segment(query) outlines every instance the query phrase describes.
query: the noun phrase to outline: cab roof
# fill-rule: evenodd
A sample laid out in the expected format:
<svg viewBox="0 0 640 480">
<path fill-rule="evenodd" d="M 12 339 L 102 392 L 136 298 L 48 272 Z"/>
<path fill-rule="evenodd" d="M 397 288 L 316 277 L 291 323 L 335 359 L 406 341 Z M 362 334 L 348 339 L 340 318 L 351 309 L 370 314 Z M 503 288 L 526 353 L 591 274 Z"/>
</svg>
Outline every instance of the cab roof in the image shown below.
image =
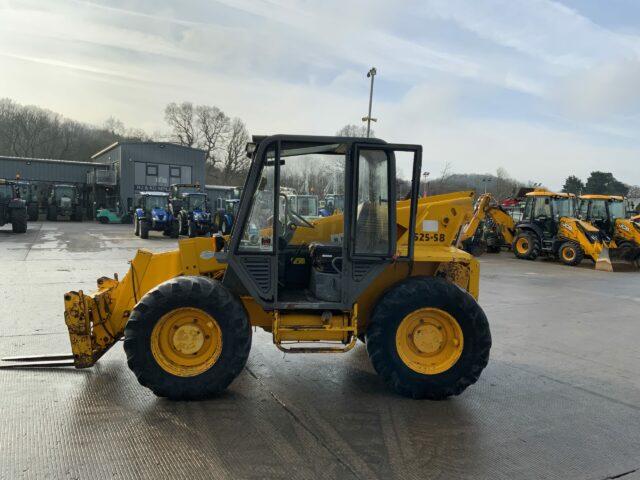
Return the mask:
<svg viewBox="0 0 640 480">
<path fill-rule="evenodd" d="M 623 201 L 625 197 L 621 196 L 613 195 L 591 194 L 585 194 L 587 195 L 583 195 L 579 198 L 583 199 L 592 200 L 600 200 L 619 201 Z"/>
<path fill-rule="evenodd" d="M 526 194 L 527 197 L 543 197 L 564 198 L 573 198 L 576 196 L 570 193 L 558 192 L 554 192 L 542 189 L 538 189 L 540 190 L 535 190 Z"/>
</svg>

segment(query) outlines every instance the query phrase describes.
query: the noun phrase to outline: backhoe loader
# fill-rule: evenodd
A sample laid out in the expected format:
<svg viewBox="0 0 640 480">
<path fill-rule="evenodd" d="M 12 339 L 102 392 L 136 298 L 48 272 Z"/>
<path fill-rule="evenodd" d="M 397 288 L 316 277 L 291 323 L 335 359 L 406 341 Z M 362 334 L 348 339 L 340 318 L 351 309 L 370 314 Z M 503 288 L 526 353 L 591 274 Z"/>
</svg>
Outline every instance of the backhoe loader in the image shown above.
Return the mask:
<svg viewBox="0 0 640 480">
<path fill-rule="evenodd" d="M 487 319 L 477 300 L 479 292 L 479 266 L 475 258 L 453 246 L 462 224 L 471 218 L 473 191 L 419 198 L 422 146 L 391 144 L 376 139 L 279 135 L 253 138 L 246 151 L 252 160 L 231 236 L 181 239 L 177 250 L 159 253 L 139 249 L 124 278 L 98 278 L 96 292 L 70 291 L 64 295 L 64 315 L 71 342 L 72 356 L 10 358 L 20 367 L 66 365 L 81 368 L 90 367 L 123 336 L 128 365 L 141 384 L 160 396 L 175 399 L 201 399 L 218 395 L 239 375 L 248 359 L 253 326 L 269 331 L 277 348 L 290 353 L 329 353 L 350 351 L 358 336 L 363 335 L 373 367 L 394 392 L 413 398 L 443 399 L 460 393 L 477 381 L 488 360 L 492 340 Z M 284 170 L 325 160 L 339 170 L 345 197 L 344 213 L 313 220 L 306 219 L 288 206 Z M 397 182 L 396 158 L 399 153 L 411 159 L 410 181 Z M 397 191 L 406 183 L 408 192 Z"/>
<path fill-rule="evenodd" d="M 504 247 L 510 248 L 514 240 L 516 232 L 516 224 L 511 215 L 498 205 L 489 192 L 480 196 L 477 200 L 472 218 L 462 229 L 457 244 L 476 257 L 486 249 L 489 253 L 498 253 Z"/>
<path fill-rule="evenodd" d="M 592 225 L 574 217 L 576 200 L 572 194 L 550 192 L 543 189 L 538 189 L 526 194 L 526 202 L 522 220 L 516 226 L 517 233 L 513 245 L 514 254 L 521 259 L 534 260 L 543 253 L 557 258 L 566 265 L 575 266 L 581 263 L 585 255 L 594 261 L 597 270 L 612 271 L 608 242 L 604 235 Z"/>
<path fill-rule="evenodd" d="M 611 258 L 620 259 L 638 264 L 640 257 L 640 224 L 631 217 L 631 212 L 627 212 L 627 204 L 622 196 L 588 194 L 580 196 L 580 205 L 579 212 L 580 218 L 592 224 L 610 238 Z"/>
</svg>

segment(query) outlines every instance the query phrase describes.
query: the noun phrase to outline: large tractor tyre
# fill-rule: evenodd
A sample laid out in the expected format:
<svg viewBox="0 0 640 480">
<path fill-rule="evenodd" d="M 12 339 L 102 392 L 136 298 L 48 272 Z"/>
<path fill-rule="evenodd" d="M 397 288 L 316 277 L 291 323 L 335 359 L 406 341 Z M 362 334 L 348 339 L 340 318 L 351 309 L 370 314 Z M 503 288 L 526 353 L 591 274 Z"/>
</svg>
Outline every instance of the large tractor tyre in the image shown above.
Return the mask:
<svg viewBox="0 0 640 480">
<path fill-rule="evenodd" d="M 166 281 L 146 294 L 133 310 L 124 332 L 124 347 L 129 367 L 135 374 L 140 384 L 152 390 L 156 395 L 174 400 L 197 400 L 209 398 L 219 394 L 236 378 L 245 366 L 251 347 L 251 329 L 247 314 L 240 300 L 217 281 L 203 277 L 185 276 Z"/>
<path fill-rule="evenodd" d="M 187 233 L 189 238 L 193 238 L 197 236 L 198 230 L 194 221 L 189 221 L 188 225 L 188 229 Z"/>
<path fill-rule="evenodd" d="M 140 238 L 144 239 L 148 239 L 149 238 L 149 234 L 150 226 L 148 221 L 142 220 L 143 221 L 139 221 L 140 231 Z"/>
<path fill-rule="evenodd" d="M 184 216 L 183 215 L 179 215 L 179 234 L 182 235 L 188 235 L 188 220 L 184 218 Z"/>
<path fill-rule="evenodd" d="M 27 213 L 26 209 L 17 209 L 11 213 L 11 219 L 12 229 L 13 233 L 25 233 L 27 230 Z"/>
<path fill-rule="evenodd" d="M 39 209 L 37 205 L 33 205 L 28 207 L 28 220 L 31 221 L 37 221 L 39 216 Z"/>
<path fill-rule="evenodd" d="M 529 260 L 536 260 L 540 254 L 541 250 L 541 243 L 539 237 L 533 232 L 529 231 L 525 231 L 518 234 L 514 240 L 513 249 L 514 253 L 517 258 Z"/>
<path fill-rule="evenodd" d="M 140 236 L 140 223 L 138 218 L 136 216 L 134 219 L 134 235 L 136 236 Z"/>
<path fill-rule="evenodd" d="M 70 216 L 72 221 L 78 222 L 82 222 L 83 220 L 83 211 L 81 207 L 75 207 L 72 212 Z"/>
<path fill-rule="evenodd" d="M 224 222 L 224 211 L 219 210 L 214 213 L 212 217 L 212 222 L 211 229 L 214 234 L 216 233 L 220 233 L 224 234 L 223 230 Z"/>
<path fill-rule="evenodd" d="M 638 264 L 640 263 L 640 247 L 636 246 L 636 244 L 630 241 L 624 241 L 619 243 L 617 248 L 615 252 L 615 257 L 627 262 Z"/>
<path fill-rule="evenodd" d="M 179 238 L 180 232 L 180 227 L 178 222 L 174 220 L 173 222 L 172 220 L 170 227 L 169 234 L 171 238 L 175 239 Z"/>
<path fill-rule="evenodd" d="M 488 321 L 482 309 L 469 293 L 443 279 L 432 277 L 412 277 L 395 286 L 384 295 L 375 308 L 366 332 L 366 344 L 368 353 L 374 368 L 389 386 L 399 394 L 416 399 L 440 400 L 461 393 L 476 381 L 487 364 L 492 341 Z"/>
<path fill-rule="evenodd" d="M 558 251 L 558 257 L 561 262 L 566 265 L 571 266 L 576 266 L 580 264 L 584 258 L 584 251 L 578 243 L 571 241 L 565 241 L 560 247 Z"/>
<path fill-rule="evenodd" d="M 54 205 L 49 205 L 47 209 L 47 214 L 46 216 L 47 220 L 52 221 L 57 221 L 58 214 L 57 207 Z"/>
</svg>

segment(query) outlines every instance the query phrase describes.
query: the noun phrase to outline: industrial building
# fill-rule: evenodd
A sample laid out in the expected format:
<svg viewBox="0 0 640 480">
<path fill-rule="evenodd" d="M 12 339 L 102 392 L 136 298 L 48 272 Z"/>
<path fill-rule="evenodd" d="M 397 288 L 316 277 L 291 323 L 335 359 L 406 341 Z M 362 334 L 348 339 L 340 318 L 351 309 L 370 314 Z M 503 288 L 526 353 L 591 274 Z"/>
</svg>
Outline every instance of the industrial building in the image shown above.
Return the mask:
<svg viewBox="0 0 640 480">
<path fill-rule="evenodd" d="M 168 191 L 171 184 L 180 183 L 194 183 L 205 185 L 205 163 L 206 151 L 165 142 L 124 142 L 111 145 L 93 155 L 90 162 L 0 156 L 0 178 L 14 178 L 18 177 L 36 184 L 39 203 L 44 207 L 50 187 L 57 183 L 73 184 L 78 186 L 87 209 L 87 217 L 92 218 L 97 207 L 120 207 L 122 211 L 130 210 L 133 206 L 136 195 L 143 191 Z"/>
<path fill-rule="evenodd" d="M 116 199 L 125 210 L 130 210 L 133 206 L 136 195 L 143 191 L 169 191 L 170 185 L 175 184 L 205 184 L 205 169 L 206 151 L 170 143 L 146 142 L 127 142 L 125 143 L 115 143 L 98 152 L 91 157 L 94 163 L 107 165 L 109 170 L 114 172 L 117 184 Z M 108 206 L 113 206 L 113 199 L 108 197 L 108 190 L 103 194 L 98 182 L 94 182 L 97 186 L 95 197 L 97 202 L 106 201 Z"/>
</svg>

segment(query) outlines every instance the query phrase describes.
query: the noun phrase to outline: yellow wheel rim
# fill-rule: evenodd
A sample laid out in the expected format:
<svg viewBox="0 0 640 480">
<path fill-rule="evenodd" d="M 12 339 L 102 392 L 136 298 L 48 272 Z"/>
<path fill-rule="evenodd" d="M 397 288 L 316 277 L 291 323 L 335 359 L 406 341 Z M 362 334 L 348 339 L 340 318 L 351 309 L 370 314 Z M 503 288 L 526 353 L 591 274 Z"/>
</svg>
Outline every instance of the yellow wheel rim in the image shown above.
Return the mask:
<svg viewBox="0 0 640 480">
<path fill-rule="evenodd" d="M 574 248 L 572 247 L 565 247 L 562 252 L 562 256 L 564 260 L 569 262 L 574 260 L 576 257 L 576 252 Z"/>
<path fill-rule="evenodd" d="M 435 308 L 422 308 L 409 314 L 400 322 L 396 334 L 396 348 L 401 359 L 410 369 L 421 374 L 433 375 L 448 371 L 459 359 L 463 350 L 463 334 L 460 326 L 453 316 L 442 310 Z"/>
<path fill-rule="evenodd" d="M 201 309 L 186 307 L 173 310 L 161 317 L 153 329 L 151 337 L 151 349 L 153 357 L 161 368 L 171 374 L 182 377 L 189 377 L 198 375 L 208 370 L 218 359 L 222 350 L 222 332 L 216 320 Z"/>
<path fill-rule="evenodd" d="M 527 239 L 525 238 L 520 238 L 516 243 L 516 248 L 520 254 L 526 254 L 529 248 L 529 243 Z"/>
</svg>

